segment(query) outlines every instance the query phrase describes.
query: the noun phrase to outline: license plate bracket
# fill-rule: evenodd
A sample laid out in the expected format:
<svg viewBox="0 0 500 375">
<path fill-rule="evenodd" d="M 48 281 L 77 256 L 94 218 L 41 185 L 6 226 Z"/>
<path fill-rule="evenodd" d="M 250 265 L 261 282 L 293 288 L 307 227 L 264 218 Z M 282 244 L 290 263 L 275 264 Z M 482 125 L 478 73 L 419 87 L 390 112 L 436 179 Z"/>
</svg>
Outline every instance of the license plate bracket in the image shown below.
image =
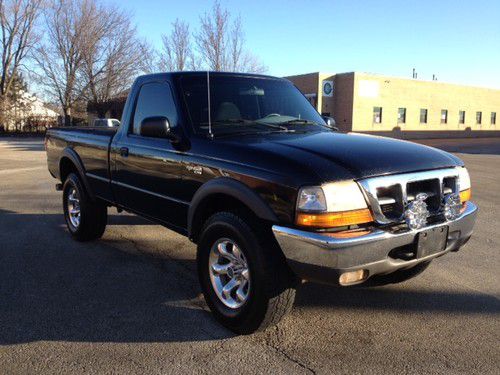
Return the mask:
<svg viewBox="0 0 500 375">
<path fill-rule="evenodd" d="M 447 244 L 448 232 L 449 229 L 448 226 L 442 226 L 430 229 L 419 232 L 417 242 L 417 251 L 416 258 L 422 258 L 445 250 Z"/>
</svg>

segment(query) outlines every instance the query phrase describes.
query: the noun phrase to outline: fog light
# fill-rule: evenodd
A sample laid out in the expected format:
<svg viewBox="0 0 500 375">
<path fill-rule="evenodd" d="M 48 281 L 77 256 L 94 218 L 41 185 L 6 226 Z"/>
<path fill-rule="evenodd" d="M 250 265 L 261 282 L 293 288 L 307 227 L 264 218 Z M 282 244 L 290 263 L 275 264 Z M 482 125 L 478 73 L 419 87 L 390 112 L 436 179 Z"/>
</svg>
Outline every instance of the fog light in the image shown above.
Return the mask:
<svg viewBox="0 0 500 375">
<path fill-rule="evenodd" d="M 339 278 L 339 283 L 342 285 L 348 285 L 356 283 L 365 280 L 368 276 L 368 271 L 366 270 L 358 270 L 356 271 L 346 272 L 342 274 Z"/>
<path fill-rule="evenodd" d="M 427 208 L 425 201 L 429 196 L 425 193 L 419 193 L 415 198 L 415 200 L 410 203 L 404 213 L 405 220 L 409 228 L 413 230 L 423 228 L 427 223 L 427 219 L 429 216 L 429 212 Z"/>
<path fill-rule="evenodd" d="M 447 220 L 454 220 L 460 216 L 462 207 L 462 203 L 459 195 L 457 194 L 448 194 L 450 195 L 446 196 L 444 202 L 445 202 L 444 207 L 444 215 Z"/>
</svg>

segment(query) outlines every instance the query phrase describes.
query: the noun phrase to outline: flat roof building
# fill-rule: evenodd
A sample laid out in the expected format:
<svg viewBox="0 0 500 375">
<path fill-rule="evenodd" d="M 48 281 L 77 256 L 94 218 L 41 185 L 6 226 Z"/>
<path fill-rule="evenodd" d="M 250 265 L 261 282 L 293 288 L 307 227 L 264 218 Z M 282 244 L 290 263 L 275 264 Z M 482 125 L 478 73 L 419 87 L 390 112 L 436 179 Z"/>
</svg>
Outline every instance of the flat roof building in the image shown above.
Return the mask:
<svg viewBox="0 0 500 375">
<path fill-rule="evenodd" d="M 500 90 L 465 86 L 434 81 L 429 81 L 391 77 L 373 74 L 355 72 L 336 74 L 314 73 L 286 77 L 298 87 L 321 114 L 331 116 L 335 119 L 340 130 L 386 135 L 401 138 L 469 137 L 500 136 L 499 116 L 500 112 Z"/>
</svg>

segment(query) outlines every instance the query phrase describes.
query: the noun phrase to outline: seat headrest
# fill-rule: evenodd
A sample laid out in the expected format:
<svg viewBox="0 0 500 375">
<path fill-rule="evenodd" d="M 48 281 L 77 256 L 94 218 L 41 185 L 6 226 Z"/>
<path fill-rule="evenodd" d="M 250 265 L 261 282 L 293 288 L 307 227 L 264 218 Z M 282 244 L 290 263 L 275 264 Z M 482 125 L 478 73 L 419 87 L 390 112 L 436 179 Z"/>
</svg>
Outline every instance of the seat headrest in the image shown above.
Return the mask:
<svg viewBox="0 0 500 375">
<path fill-rule="evenodd" d="M 218 110 L 216 114 L 215 120 L 220 121 L 232 119 L 239 119 L 241 118 L 241 114 L 239 109 L 238 108 L 234 103 L 230 102 L 222 102 L 219 106 Z"/>
</svg>

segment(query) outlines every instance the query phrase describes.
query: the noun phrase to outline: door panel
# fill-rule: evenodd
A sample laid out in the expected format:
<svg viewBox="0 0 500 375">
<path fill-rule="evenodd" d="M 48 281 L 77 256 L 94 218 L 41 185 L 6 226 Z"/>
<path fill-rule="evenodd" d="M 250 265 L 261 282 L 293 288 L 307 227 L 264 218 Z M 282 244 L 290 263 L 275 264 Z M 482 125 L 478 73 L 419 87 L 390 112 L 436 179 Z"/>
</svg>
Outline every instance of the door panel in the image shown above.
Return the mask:
<svg viewBox="0 0 500 375">
<path fill-rule="evenodd" d="M 182 200 L 180 192 L 183 172 L 182 162 L 184 157 L 181 152 L 177 151 L 168 139 L 160 138 L 145 137 L 140 135 L 140 126 L 143 120 L 148 117 L 162 116 L 167 117 L 172 128 L 177 126 L 178 116 L 171 89 L 167 81 L 155 81 L 143 84 L 140 88 L 134 108 L 131 123 L 122 125 L 128 126 L 128 132 L 119 139 L 113 142 L 112 149 L 114 164 L 112 183 L 119 204 L 134 211 L 174 226 L 181 228 L 186 228 L 187 214 L 189 203 Z"/>
<path fill-rule="evenodd" d="M 115 165 L 116 169 L 114 173 L 113 184 L 120 204 L 133 210 L 176 226 L 186 227 L 187 210 L 189 203 L 181 200 L 180 188 L 182 180 L 182 154 L 173 149 L 169 141 L 165 139 L 144 138 L 139 136 L 130 135 L 116 145 L 118 151 L 115 155 Z M 121 155 L 119 151 L 122 148 L 128 148 L 128 156 Z"/>
</svg>

